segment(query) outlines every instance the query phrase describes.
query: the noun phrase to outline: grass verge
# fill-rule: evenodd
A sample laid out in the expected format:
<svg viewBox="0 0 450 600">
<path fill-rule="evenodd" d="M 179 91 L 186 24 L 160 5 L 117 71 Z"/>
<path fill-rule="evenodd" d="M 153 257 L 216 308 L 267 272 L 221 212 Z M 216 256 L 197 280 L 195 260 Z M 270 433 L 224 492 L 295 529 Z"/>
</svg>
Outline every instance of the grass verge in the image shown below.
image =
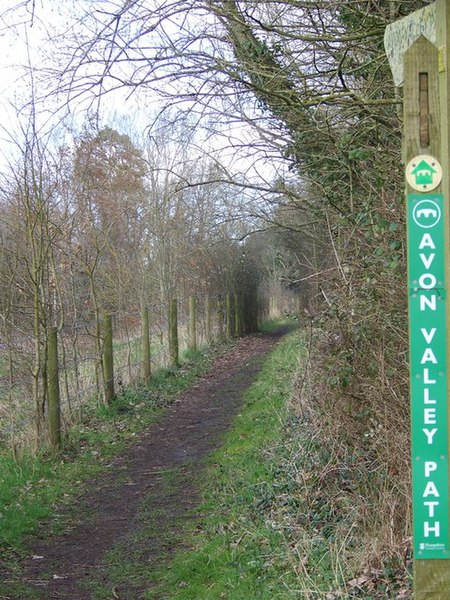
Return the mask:
<svg viewBox="0 0 450 600">
<path fill-rule="evenodd" d="M 159 573 L 158 582 L 154 589 L 148 592 L 147 598 L 187 599 L 268 600 L 279 598 L 291 598 L 296 577 L 287 558 L 288 535 L 282 526 L 270 516 L 274 498 L 283 499 L 283 492 L 279 478 L 284 430 L 291 417 L 288 408 L 292 385 L 292 374 L 297 371 L 304 349 L 298 331 L 286 337 L 269 356 L 257 380 L 247 393 L 245 406 L 235 421 L 233 431 L 228 435 L 222 448 L 213 454 L 209 477 L 205 489 L 205 502 L 200 512 L 205 515 L 202 533 L 194 537 L 192 550 L 179 554 L 163 572 Z"/>
<path fill-rule="evenodd" d="M 162 369 L 156 372 L 146 386 L 129 387 L 117 396 L 110 407 L 92 406 L 84 415 L 83 422 L 71 431 L 65 442 L 63 451 L 57 457 L 43 454 L 37 456 L 25 455 L 16 461 L 7 450 L 0 453 L 0 597 L 7 597 L 7 593 L 18 592 L 15 574 L 16 564 L 28 536 L 45 527 L 45 522 L 51 518 L 52 527 L 50 533 L 62 526 L 58 520 L 57 508 L 70 502 L 81 490 L 84 482 L 106 467 L 110 458 L 131 442 L 137 433 L 159 418 L 163 410 L 200 375 L 209 369 L 215 357 L 226 349 L 227 344 L 216 344 L 196 351 L 185 352 L 182 356 L 182 365 L 177 369 Z M 11 573 L 10 584 L 2 580 L 2 571 Z"/>
</svg>

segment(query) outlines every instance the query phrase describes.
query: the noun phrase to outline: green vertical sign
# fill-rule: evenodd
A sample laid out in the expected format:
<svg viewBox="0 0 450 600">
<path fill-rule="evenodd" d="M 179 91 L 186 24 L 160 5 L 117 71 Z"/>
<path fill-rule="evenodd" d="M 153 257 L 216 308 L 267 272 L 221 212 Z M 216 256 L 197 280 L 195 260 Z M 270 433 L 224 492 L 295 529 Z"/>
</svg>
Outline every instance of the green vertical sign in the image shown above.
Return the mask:
<svg viewBox="0 0 450 600">
<path fill-rule="evenodd" d="M 445 283 L 444 270 L 444 227 L 442 194 L 409 194 L 408 199 L 408 265 L 410 352 L 410 383 L 412 434 L 412 466 L 414 559 L 435 559 L 450 558 L 449 546 L 448 453 L 447 384 Z"/>
</svg>

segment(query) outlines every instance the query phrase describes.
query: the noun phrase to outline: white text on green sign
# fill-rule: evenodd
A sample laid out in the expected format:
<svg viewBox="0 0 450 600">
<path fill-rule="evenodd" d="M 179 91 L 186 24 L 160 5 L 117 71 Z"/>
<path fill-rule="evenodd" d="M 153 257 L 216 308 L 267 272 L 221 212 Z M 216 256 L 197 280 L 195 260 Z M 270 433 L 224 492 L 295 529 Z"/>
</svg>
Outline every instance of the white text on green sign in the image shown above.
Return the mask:
<svg viewBox="0 0 450 600">
<path fill-rule="evenodd" d="M 445 302 L 443 197 L 439 194 L 410 194 L 408 198 L 408 268 L 409 292 L 410 342 L 411 406 L 412 434 L 414 549 L 415 559 L 450 558 L 449 548 L 448 457 L 447 443 L 448 437 L 446 379 L 447 375 L 446 356 L 446 313 Z"/>
</svg>

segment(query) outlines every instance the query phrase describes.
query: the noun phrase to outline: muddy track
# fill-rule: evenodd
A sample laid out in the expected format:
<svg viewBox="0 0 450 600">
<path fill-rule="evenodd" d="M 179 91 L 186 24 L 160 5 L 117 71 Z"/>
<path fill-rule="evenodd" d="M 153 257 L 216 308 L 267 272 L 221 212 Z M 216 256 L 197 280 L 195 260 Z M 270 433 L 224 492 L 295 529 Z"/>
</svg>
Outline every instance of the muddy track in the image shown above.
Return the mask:
<svg viewBox="0 0 450 600">
<path fill-rule="evenodd" d="M 35 538 L 29 545 L 29 557 L 23 564 L 23 580 L 41 600 L 86 600 L 98 597 L 94 589 L 99 587 L 110 592 L 110 598 L 129 600 L 145 598 L 145 591 L 153 586 L 147 577 L 133 577 L 133 582 L 111 583 L 108 572 L 115 560 L 119 567 L 123 557 L 148 566 L 161 568 L 174 552 L 183 546 L 182 529 L 187 520 L 201 521 L 196 508 L 199 501 L 199 484 L 208 454 L 219 446 L 224 433 L 228 430 L 243 401 L 243 394 L 256 377 L 264 357 L 287 330 L 281 329 L 275 333 L 254 335 L 241 339 L 231 351 L 217 360 L 210 372 L 196 381 L 172 406 L 160 421 L 138 436 L 135 445 L 113 460 L 108 471 L 90 482 L 87 492 L 78 499 L 70 525 L 61 536 L 43 539 Z M 11 600 L 17 600 L 19 596 L 10 596 Z M 105 567 L 107 554 L 109 567 Z"/>
</svg>

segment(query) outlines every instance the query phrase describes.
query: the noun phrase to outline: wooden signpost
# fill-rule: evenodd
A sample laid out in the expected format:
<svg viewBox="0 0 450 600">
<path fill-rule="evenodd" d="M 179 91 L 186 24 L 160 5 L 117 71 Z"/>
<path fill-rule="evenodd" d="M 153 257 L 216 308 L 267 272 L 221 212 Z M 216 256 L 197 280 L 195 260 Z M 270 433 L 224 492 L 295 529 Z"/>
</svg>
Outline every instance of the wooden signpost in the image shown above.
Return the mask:
<svg viewBox="0 0 450 600">
<path fill-rule="evenodd" d="M 386 28 L 385 45 L 396 86 L 403 86 L 404 112 L 404 128 L 403 149 L 405 169 L 408 222 L 408 265 L 411 411 L 414 580 L 414 600 L 443 600 L 450 597 L 449 482 L 449 410 L 450 388 L 447 373 L 447 362 L 450 352 L 449 317 L 450 255 L 450 177 L 449 127 L 450 71 L 450 5 L 444 0 L 438 0 L 433 4 L 402 19 Z"/>
</svg>

